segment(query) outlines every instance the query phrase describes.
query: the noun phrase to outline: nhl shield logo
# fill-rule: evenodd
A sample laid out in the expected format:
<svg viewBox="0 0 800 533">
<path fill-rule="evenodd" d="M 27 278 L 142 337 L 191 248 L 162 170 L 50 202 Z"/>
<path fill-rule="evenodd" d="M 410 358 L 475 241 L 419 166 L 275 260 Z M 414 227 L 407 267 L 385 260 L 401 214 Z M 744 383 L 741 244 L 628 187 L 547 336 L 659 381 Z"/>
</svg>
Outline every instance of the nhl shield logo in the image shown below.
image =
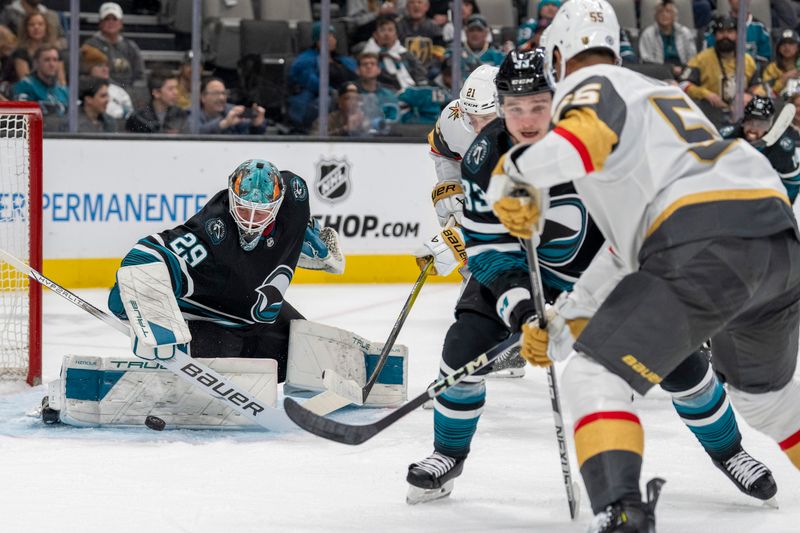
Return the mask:
<svg viewBox="0 0 800 533">
<path fill-rule="evenodd" d="M 317 170 L 315 188 L 320 198 L 325 201 L 335 203 L 343 200 L 350 194 L 352 186 L 350 178 L 350 164 L 345 160 L 335 160 L 337 159 L 326 160 L 322 159 L 317 164 Z"/>
</svg>

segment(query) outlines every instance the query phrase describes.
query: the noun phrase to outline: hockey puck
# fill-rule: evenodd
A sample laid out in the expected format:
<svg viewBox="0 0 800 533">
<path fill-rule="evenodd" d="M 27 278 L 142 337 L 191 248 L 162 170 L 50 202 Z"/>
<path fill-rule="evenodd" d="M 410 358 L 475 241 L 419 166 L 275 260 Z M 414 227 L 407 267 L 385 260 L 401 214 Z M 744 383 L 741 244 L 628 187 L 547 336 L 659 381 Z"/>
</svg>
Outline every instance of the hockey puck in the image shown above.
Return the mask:
<svg viewBox="0 0 800 533">
<path fill-rule="evenodd" d="M 156 416 L 148 415 L 145 420 L 145 424 L 149 429 L 157 431 L 161 431 L 165 428 L 166 424 L 164 420 Z"/>
</svg>

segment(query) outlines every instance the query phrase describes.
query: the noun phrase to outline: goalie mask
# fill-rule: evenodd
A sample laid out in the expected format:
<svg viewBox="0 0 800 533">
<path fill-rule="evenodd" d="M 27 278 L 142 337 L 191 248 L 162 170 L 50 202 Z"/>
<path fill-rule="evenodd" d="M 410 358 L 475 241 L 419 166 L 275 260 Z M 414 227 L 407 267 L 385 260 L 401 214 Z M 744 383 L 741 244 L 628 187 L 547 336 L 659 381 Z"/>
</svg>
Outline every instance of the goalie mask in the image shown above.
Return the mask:
<svg viewBox="0 0 800 533">
<path fill-rule="evenodd" d="M 240 242 L 244 250 L 249 251 L 254 249 L 260 237 L 274 222 L 284 197 L 284 185 L 278 169 L 270 162 L 258 159 L 246 161 L 239 165 L 229 178 L 228 188 L 230 213 L 239 228 Z"/>
</svg>

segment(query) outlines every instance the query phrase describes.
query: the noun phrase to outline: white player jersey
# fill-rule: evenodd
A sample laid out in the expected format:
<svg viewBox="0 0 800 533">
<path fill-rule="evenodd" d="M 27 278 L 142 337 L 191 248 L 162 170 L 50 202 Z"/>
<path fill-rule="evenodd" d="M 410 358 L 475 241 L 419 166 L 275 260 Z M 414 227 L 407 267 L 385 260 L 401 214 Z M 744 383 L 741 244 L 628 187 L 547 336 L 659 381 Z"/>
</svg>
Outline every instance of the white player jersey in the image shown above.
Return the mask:
<svg viewBox="0 0 800 533">
<path fill-rule="evenodd" d="M 450 102 L 443 110 L 434 128 L 429 134 L 428 139 L 430 147 L 430 154 L 435 163 L 438 181 L 460 181 L 460 162 L 462 157 L 467 151 L 477 135 L 472 129 L 467 127 L 459 105 L 459 101 L 457 99 Z"/>
<path fill-rule="evenodd" d="M 596 223 L 629 268 L 638 269 L 640 251 L 644 242 L 680 207 L 729 200 L 776 199 L 789 202 L 778 176 L 767 160 L 748 144 L 740 140 L 724 140 L 704 115 L 680 89 L 643 76 L 625 68 L 609 65 L 596 65 L 580 69 L 559 83 L 553 101 L 553 130 L 539 143 L 510 150 L 504 168 L 509 175 L 543 189 L 571 180 Z M 724 234 L 740 234 L 726 228 L 692 228 L 693 238 Z"/>
</svg>

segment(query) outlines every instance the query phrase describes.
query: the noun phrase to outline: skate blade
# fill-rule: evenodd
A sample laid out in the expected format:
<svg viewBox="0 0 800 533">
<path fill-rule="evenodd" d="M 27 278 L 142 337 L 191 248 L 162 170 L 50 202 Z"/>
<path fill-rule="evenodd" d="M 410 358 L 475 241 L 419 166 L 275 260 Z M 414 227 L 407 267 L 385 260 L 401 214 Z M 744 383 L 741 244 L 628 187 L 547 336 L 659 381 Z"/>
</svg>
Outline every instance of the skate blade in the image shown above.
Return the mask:
<svg viewBox="0 0 800 533">
<path fill-rule="evenodd" d="M 763 506 L 766 507 L 774 509 L 779 509 L 779 503 L 775 496 L 773 496 L 773 497 L 763 502 Z"/>
<path fill-rule="evenodd" d="M 486 375 L 487 378 L 498 378 L 502 379 L 515 378 L 521 378 L 525 376 L 525 367 L 519 368 L 508 368 L 492 372 Z"/>
<path fill-rule="evenodd" d="M 435 489 L 427 489 L 416 487 L 410 484 L 406 499 L 406 504 L 413 505 L 430 502 L 448 497 L 452 492 L 454 484 L 454 480 L 451 479 L 444 484 L 441 488 Z"/>
</svg>

